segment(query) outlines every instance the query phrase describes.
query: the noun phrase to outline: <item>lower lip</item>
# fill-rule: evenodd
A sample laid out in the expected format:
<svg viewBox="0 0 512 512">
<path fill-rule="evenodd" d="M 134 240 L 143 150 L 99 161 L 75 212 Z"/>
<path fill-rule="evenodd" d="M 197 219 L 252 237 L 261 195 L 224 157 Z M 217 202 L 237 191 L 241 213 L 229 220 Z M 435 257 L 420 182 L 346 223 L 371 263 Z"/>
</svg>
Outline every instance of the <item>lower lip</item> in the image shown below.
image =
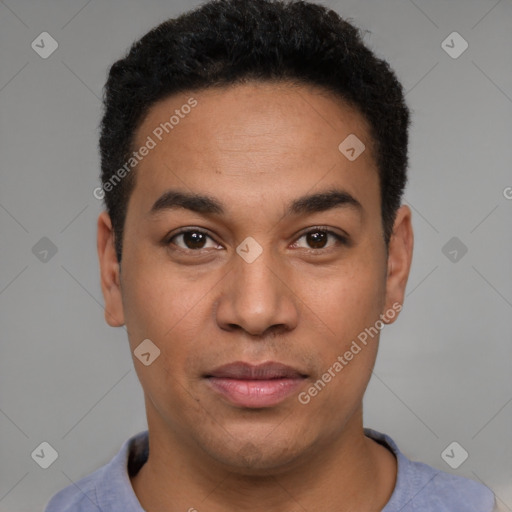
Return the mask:
<svg viewBox="0 0 512 512">
<path fill-rule="evenodd" d="M 265 380 L 240 380 L 228 378 L 209 377 L 208 381 L 213 389 L 221 394 L 229 400 L 232 404 L 243 407 L 252 408 L 261 408 L 275 406 L 297 391 L 304 381 L 304 378 L 288 378 Z"/>
</svg>

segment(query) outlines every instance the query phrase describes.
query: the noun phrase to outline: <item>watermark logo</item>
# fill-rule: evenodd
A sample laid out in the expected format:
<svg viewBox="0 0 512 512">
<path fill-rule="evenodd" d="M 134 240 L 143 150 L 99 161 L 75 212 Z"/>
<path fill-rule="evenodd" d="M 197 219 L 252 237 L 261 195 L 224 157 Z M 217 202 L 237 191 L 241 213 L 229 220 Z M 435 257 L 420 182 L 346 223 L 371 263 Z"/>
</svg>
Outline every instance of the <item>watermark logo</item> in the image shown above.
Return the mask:
<svg viewBox="0 0 512 512">
<path fill-rule="evenodd" d="M 32 252 L 41 262 L 45 263 L 49 261 L 58 251 L 57 247 L 50 239 L 46 237 L 42 237 L 32 248 Z"/>
<path fill-rule="evenodd" d="M 259 257 L 263 251 L 262 247 L 258 243 L 255 239 L 250 236 L 246 238 L 237 246 L 236 251 L 247 263 L 251 263 L 255 261 Z"/>
<path fill-rule="evenodd" d="M 32 41 L 31 46 L 34 51 L 43 59 L 49 58 L 55 51 L 58 47 L 58 42 L 47 32 L 42 32 Z"/>
<path fill-rule="evenodd" d="M 354 134 L 349 134 L 338 146 L 339 151 L 350 161 L 354 161 L 364 152 L 365 148 L 365 144 Z"/>
<path fill-rule="evenodd" d="M 468 252 L 468 248 L 459 238 L 454 236 L 442 247 L 442 253 L 453 263 L 458 263 L 465 255 Z"/>
<path fill-rule="evenodd" d="M 143 365 L 148 366 L 152 364 L 160 355 L 161 351 L 150 339 L 145 339 L 135 348 L 134 353 L 135 357 L 141 361 Z"/>
<path fill-rule="evenodd" d="M 465 462 L 469 455 L 467 451 L 457 442 L 453 441 L 443 450 L 441 454 L 441 458 L 453 469 L 457 469 Z"/>
<path fill-rule="evenodd" d="M 466 51 L 468 47 L 468 43 L 458 32 L 454 31 L 455 32 L 450 33 L 446 38 L 441 44 L 442 49 L 453 59 L 457 59 Z"/>
<path fill-rule="evenodd" d="M 43 469 L 46 469 L 52 465 L 58 457 L 58 452 L 47 442 L 43 442 L 37 446 L 31 454 L 32 459 Z"/>
</svg>

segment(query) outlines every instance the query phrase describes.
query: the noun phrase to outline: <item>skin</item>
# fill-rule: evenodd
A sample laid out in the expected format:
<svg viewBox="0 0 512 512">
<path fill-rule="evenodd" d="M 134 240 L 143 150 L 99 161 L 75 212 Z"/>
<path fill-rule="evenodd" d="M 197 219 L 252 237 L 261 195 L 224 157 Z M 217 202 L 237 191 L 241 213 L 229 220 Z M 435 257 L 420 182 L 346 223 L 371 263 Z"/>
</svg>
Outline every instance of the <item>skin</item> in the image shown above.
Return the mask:
<svg viewBox="0 0 512 512">
<path fill-rule="evenodd" d="M 308 375 L 298 392 L 306 391 L 347 350 L 360 333 L 395 304 L 402 304 L 412 258 L 413 240 L 410 208 L 402 205 L 398 211 L 387 255 L 383 237 L 379 182 L 368 126 L 362 116 L 329 93 L 302 85 L 251 82 L 243 85 L 197 91 L 172 96 L 154 105 L 136 133 L 136 147 L 141 146 L 156 127 L 193 96 L 199 103 L 137 166 L 135 187 L 128 203 L 121 267 L 116 260 L 110 218 L 105 211 L 98 218 L 98 248 L 106 321 L 113 326 L 126 325 L 132 352 L 147 337 L 161 350 L 160 356 L 147 367 L 134 357 L 134 364 L 144 391 L 150 439 L 150 458 L 131 482 L 137 497 L 146 510 L 184 511 L 194 507 L 199 511 L 380 511 L 391 497 L 396 481 L 396 459 L 388 449 L 363 435 L 362 400 L 377 356 L 377 335 L 305 406 L 293 394 L 274 407 L 254 409 L 235 406 L 209 388 L 202 375 L 226 363 L 276 361 L 296 368 Z M 361 212 L 345 206 L 315 213 L 284 216 L 287 204 L 296 198 L 334 187 L 347 191 L 362 204 Z M 224 203 L 225 214 L 207 216 L 181 208 L 150 214 L 151 206 L 170 188 L 209 195 Z M 366 150 L 354 161 L 349 161 L 337 147 L 351 132 L 366 144 Z M 235 252 L 238 245 L 249 235 L 263 248 L 257 260 L 249 264 Z M 182 227 L 203 229 L 208 234 L 199 249 L 183 236 L 168 239 Z M 318 226 L 348 237 L 349 245 L 340 244 L 331 235 L 317 242 L 304 234 Z"/>
</svg>

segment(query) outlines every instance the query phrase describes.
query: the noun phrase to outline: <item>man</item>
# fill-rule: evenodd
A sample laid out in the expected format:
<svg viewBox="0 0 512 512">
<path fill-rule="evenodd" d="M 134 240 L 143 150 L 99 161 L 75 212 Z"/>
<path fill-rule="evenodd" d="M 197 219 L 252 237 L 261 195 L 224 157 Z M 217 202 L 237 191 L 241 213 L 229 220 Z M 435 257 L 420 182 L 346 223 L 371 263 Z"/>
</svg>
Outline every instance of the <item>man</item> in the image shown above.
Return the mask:
<svg viewBox="0 0 512 512">
<path fill-rule="evenodd" d="M 492 511 L 494 494 L 481 484 L 408 460 L 389 436 L 363 427 L 362 400 L 376 359 L 380 329 L 396 320 L 402 306 L 412 258 L 413 240 L 410 209 L 400 203 L 406 180 L 409 112 L 395 74 L 363 45 L 358 31 L 332 11 L 308 2 L 273 2 L 266 0 L 219 0 L 158 26 L 133 45 L 127 56 L 112 66 L 107 83 L 101 136 L 102 186 L 95 194 L 105 197 L 106 209 L 98 218 L 98 248 L 106 321 L 112 326 L 126 325 L 135 367 L 144 391 L 148 430 L 129 439 L 111 463 L 54 496 L 46 511 L 297 511 L 345 512 L 350 511 Z"/>
</svg>

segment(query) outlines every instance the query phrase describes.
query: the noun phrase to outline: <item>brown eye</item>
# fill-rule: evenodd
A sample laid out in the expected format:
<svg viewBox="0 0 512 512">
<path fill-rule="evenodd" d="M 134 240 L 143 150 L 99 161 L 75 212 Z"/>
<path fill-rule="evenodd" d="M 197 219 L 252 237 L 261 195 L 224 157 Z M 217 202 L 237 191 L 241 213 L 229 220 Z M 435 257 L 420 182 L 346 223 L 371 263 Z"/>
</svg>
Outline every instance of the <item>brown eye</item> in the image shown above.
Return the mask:
<svg viewBox="0 0 512 512">
<path fill-rule="evenodd" d="M 196 229 L 190 229 L 188 230 L 184 230 L 174 235 L 168 239 L 167 244 L 171 244 L 176 245 L 181 249 L 194 251 L 199 250 L 206 248 L 206 246 L 208 239 L 212 240 L 211 237 L 204 232 Z M 217 244 L 213 244 L 212 248 L 213 247 L 217 247 Z M 181 242 L 176 244 L 176 241 Z"/>
<path fill-rule="evenodd" d="M 327 242 L 328 236 L 326 232 L 318 231 L 313 232 L 309 232 L 306 236 L 305 234 L 307 242 L 309 246 L 315 249 L 320 249 L 324 247 Z"/>
<path fill-rule="evenodd" d="M 200 249 L 204 247 L 206 240 L 206 236 L 202 233 L 190 231 L 182 234 L 183 240 L 188 249 Z"/>
<path fill-rule="evenodd" d="M 325 229 L 320 229 L 316 228 L 305 233 L 298 239 L 300 240 L 305 238 L 307 246 L 301 246 L 307 249 L 319 250 L 329 248 L 327 244 L 330 236 L 336 241 L 330 246 L 341 245 L 347 245 L 347 239 L 344 237 L 332 231 Z"/>
</svg>

